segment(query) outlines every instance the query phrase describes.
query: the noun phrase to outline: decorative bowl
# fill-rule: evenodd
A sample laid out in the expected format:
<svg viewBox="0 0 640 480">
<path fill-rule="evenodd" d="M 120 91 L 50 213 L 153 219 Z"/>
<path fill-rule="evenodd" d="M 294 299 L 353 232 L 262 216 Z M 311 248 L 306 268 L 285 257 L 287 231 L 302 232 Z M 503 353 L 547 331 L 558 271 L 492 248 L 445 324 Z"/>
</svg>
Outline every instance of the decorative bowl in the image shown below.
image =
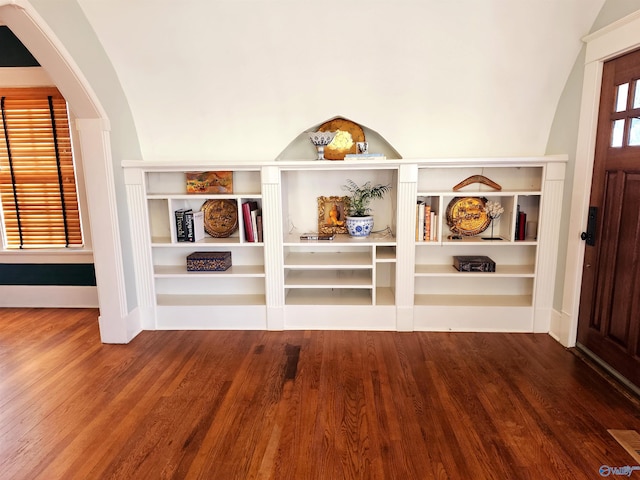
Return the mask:
<svg viewBox="0 0 640 480">
<path fill-rule="evenodd" d="M 316 148 L 318 153 L 317 160 L 325 160 L 324 155 L 324 147 L 330 144 L 333 140 L 337 132 L 328 132 L 317 131 L 315 132 L 307 132 L 309 138 Z"/>
<path fill-rule="evenodd" d="M 358 217 L 346 216 L 346 225 L 348 233 L 352 237 L 366 237 L 370 235 L 373 229 L 374 221 L 373 216 Z"/>
</svg>

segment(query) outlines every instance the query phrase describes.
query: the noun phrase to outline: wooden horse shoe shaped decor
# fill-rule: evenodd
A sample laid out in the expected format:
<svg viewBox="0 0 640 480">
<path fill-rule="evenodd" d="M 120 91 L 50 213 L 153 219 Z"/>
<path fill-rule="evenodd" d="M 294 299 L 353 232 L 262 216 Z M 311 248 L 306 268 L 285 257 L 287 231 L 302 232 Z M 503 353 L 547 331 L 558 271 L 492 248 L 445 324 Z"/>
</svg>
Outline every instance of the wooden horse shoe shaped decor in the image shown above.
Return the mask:
<svg viewBox="0 0 640 480">
<path fill-rule="evenodd" d="M 473 175 L 470 176 L 453 187 L 453 191 L 457 191 L 468 185 L 476 183 L 480 183 L 488 186 L 499 191 L 503 188 L 500 185 L 488 178 L 482 175 Z"/>
</svg>

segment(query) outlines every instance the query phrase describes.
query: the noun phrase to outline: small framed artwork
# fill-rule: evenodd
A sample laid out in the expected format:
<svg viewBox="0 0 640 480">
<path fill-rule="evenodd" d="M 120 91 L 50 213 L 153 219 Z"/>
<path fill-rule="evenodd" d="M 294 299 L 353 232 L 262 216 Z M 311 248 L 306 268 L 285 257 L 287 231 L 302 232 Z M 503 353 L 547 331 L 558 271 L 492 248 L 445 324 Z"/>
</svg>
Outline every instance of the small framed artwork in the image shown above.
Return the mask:
<svg viewBox="0 0 640 480">
<path fill-rule="evenodd" d="M 208 171 L 206 172 L 186 172 L 186 185 L 188 194 L 229 194 L 233 193 L 233 171 Z"/>
<path fill-rule="evenodd" d="M 349 198 L 345 196 L 322 196 L 318 198 L 318 232 L 324 234 L 334 234 L 347 233 L 346 224 L 346 206 Z"/>
</svg>

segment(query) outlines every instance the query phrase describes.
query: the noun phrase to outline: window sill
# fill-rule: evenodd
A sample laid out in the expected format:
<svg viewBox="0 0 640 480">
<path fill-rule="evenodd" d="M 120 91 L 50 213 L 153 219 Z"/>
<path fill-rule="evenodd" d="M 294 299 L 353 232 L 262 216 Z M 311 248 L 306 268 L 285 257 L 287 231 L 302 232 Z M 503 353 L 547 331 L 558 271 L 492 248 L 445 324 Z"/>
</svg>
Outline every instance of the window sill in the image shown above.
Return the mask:
<svg viewBox="0 0 640 480">
<path fill-rule="evenodd" d="M 93 263 L 93 252 L 90 248 L 67 249 L 26 249 L 22 250 L 6 249 L 0 248 L 0 263 Z"/>
</svg>

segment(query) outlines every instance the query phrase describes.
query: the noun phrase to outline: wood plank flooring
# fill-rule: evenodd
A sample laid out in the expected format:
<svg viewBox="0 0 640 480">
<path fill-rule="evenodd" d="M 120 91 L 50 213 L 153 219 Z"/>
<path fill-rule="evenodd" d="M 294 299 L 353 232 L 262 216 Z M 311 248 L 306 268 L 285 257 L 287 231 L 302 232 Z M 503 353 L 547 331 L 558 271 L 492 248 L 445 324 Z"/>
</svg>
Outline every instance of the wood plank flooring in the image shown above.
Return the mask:
<svg viewBox="0 0 640 480">
<path fill-rule="evenodd" d="M 190 332 L 144 332 L 128 345 L 101 345 L 95 310 L 0 309 L 0 479 L 274 479 L 295 480 L 318 479 L 596 479 L 600 467 L 634 465 L 634 461 L 606 429 L 640 430 L 639 403 L 622 394 L 578 358 L 548 336 L 523 334 L 352 332 L 291 331 L 287 332 L 222 331 Z"/>
</svg>

